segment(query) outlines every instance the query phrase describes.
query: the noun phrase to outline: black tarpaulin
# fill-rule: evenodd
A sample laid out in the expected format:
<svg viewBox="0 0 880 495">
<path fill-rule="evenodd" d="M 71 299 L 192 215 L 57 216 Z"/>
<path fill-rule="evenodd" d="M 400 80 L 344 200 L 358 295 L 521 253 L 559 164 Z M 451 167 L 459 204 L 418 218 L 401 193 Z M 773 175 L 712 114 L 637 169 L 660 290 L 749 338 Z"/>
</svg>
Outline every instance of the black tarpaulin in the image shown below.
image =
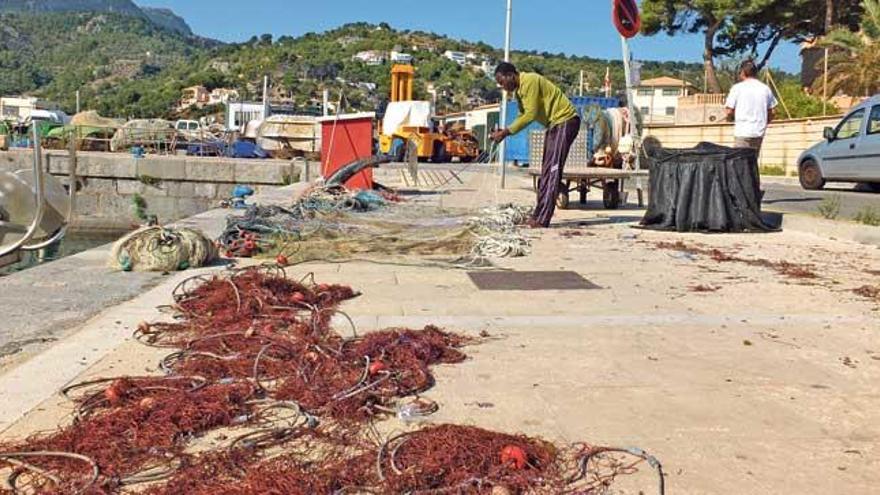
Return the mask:
<svg viewBox="0 0 880 495">
<path fill-rule="evenodd" d="M 692 149 L 653 149 L 651 155 L 650 195 L 648 209 L 641 223 L 643 227 L 656 230 L 727 232 L 764 232 L 777 230 L 762 219 L 761 204 L 760 179 L 756 153 L 750 149 L 729 148 L 709 143 L 702 143 Z"/>
</svg>

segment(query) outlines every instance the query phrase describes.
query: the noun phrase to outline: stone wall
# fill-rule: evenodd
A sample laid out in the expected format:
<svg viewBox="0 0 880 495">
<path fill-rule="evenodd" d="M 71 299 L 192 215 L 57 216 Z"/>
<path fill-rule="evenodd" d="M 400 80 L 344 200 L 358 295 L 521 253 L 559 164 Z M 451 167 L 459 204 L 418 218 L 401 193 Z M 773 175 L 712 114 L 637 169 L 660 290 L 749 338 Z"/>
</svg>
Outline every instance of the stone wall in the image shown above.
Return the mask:
<svg viewBox="0 0 880 495">
<path fill-rule="evenodd" d="M 837 126 L 842 116 L 799 119 L 773 122 L 768 129 L 760 156 L 760 166 L 783 167 L 788 175 L 797 175 L 797 159 L 802 152 L 823 139 L 823 128 Z M 661 145 L 668 148 L 688 148 L 705 141 L 728 146 L 734 145 L 734 126 L 730 123 L 715 124 L 667 126 L 646 126 L 645 135 L 659 140 Z"/>
<path fill-rule="evenodd" d="M 301 166 L 284 160 L 256 160 L 171 156 L 148 156 L 140 159 L 126 154 L 79 152 L 77 156 L 78 195 L 76 199 L 78 223 L 104 227 L 127 226 L 136 220 L 133 207 L 136 194 L 146 200 L 148 213 L 156 215 L 162 224 L 197 214 L 217 206 L 219 202 L 230 197 L 233 188 L 238 184 L 248 185 L 258 192 L 263 188 L 281 186 L 298 180 Z M 32 152 L 28 150 L 12 150 L 0 153 L 0 171 L 12 171 L 32 167 Z M 44 168 L 67 184 L 69 158 L 66 151 L 46 151 L 44 158 Z"/>
</svg>

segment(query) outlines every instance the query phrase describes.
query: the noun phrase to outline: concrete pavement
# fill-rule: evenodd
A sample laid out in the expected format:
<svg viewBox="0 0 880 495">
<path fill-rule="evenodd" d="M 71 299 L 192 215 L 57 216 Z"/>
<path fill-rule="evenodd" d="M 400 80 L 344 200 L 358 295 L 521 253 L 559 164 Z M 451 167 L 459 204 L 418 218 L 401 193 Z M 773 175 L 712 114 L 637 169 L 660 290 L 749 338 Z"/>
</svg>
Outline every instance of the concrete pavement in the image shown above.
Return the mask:
<svg viewBox="0 0 880 495">
<path fill-rule="evenodd" d="M 312 271 L 320 281 L 348 283 L 365 294 L 342 308 L 356 319 L 360 332 L 388 326 L 436 324 L 472 335 L 484 330 L 499 338 L 468 349 L 471 360 L 437 369 L 437 386 L 427 393 L 442 406 L 429 421 L 449 421 L 544 437 L 559 442 L 583 441 L 644 448 L 661 459 L 668 474 L 668 493 L 734 493 L 869 494 L 880 484 L 880 301 L 866 300 L 851 291 L 863 285 L 880 286 L 880 248 L 793 231 L 758 235 L 709 235 L 664 233 L 632 229 L 632 220 L 641 218 L 641 209 L 574 210 L 559 212 L 553 229 L 533 232 L 533 253 L 530 257 L 499 260 L 499 267 L 515 270 L 574 270 L 601 288 L 581 291 L 479 291 L 462 270 L 353 263 L 304 265 L 290 270 L 296 276 Z M 139 321 L 168 318 L 153 307 L 169 302 L 176 275 L 127 303 L 102 312 L 78 328 L 70 337 L 0 376 L 0 421 L 7 439 L 65 422 L 70 409 L 55 393 L 63 382 L 91 377 L 154 372 L 162 351 L 142 347 L 128 337 Z M 497 190 L 498 175 L 467 172 L 464 184 L 419 198 L 449 206 L 475 207 L 500 201 L 532 202 L 531 184 L 524 176 L 508 176 L 509 190 Z M 743 259 L 793 262 L 811 266 L 816 280 L 793 279 L 756 264 L 715 261 L 705 256 L 658 248 L 657 243 L 678 241 L 718 249 Z M 623 493 L 653 493 L 656 482 L 645 472 L 621 483 Z M 394 188 L 396 171 L 377 173 L 379 181 Z"/>
</svg>

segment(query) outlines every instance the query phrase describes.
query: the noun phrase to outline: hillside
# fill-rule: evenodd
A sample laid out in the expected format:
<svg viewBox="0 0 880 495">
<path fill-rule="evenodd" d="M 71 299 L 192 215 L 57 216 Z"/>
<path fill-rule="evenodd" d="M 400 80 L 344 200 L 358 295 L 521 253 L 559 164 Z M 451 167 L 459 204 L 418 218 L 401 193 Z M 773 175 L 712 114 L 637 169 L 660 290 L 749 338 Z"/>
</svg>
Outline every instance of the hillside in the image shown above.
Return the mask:
<svg viewBox="0 0 880 495">
<path fill-rule="evenodd" d="M 166 68 L 190 59 L 197 53 L 211 46 L 201 40 L 184 36 L 159 27 L 144 18 L 112 13 L 8 13 L 0 15 L 0 94 L 32 93 L 59 103 L 67 110 L 73 110 L 76 90 L 81 90 L 85 98 L 100 99 L 107 88 L 117 86 L 124 82 L 148 78 L 163 72 Z"/>
<path fill-rule="evenodd" d="M 343 93 L 349 110 L 364 111 L 380 110 L 389 93 L 390 61 L 380 65 L 368 65 L 354 58 L 356 54 L 369 50 L 378 51 L 387 56 L 390 51 L 402 51 L 412 55 L 417 71 L 415 90 L 416 98 L 430 100 L 429 83 L 436 94 L 438 111 L 443 113 L 463 110 L 483 103 L 499 101 L 501 95 L 493 79 L 478 67 L 483 59 L 491 69 L 503 56 L 502 52 L 485 43 L 457 40 L 432 33 L 393 29 L 389 26 L 359 23 L 346 25 L 323 33 L 308 33 L 299 37 L 282 36 L 274 40 L 270 35 L 256 36 L 244 43 L 224 46 L 200 54 L 182 71 L 170 71 L 157 77 L 157 84 L 135 85 L 149 93 L 151 86 L 167 87 L 178 82 L 180 87 L 194 83 L 203 84 L 210 89 L 223 86 L 235 88 L 246 98 L 259 99 L 264 73 L 270 76 L 273 99 L 293 104 L 302 111 L 317 111 L 323 87 L 329 89 L 334 102 Z M 589 94 L 600 94 L 606 68 L 610 66 L 614 88 L 623 88 L 623 67 L 621 62 L 537 52 L 514 52 L 513 59 L 522 69 L 540 72 L 553 79 L 570 94 L 576 94 L 581 70 L 585 71 Z M 660 75 L 683 75 L 696 84 L 702 84 L 702 65 L 696 64 L 650 62 L 643 69 L 644 78 Z M 475 53 L 475 62 L 462 66 L 442 56 L 446 50 Z"/>
<path fill-rule="evenodd" d="M 389 92 L 390 64 L 367 65 L 353 57 L 360 52 L 373 49 L 386 55 L 393 50 L 410 53 L 417 69 L 416 98 L 431 99 L 436 92 L 438 112 L 453 112 L 501 98 L 493 79 L 478 67 L 482 61 L 491 68 L 503 57 L 501 51 L 485 43 L 464 41 L 422 31 L 396 30 L 387 25 L 351 24 L 322 33 L 309 33 L 298 37 L 261 35 L 239 44 L 222 44 L 188 36 L 166 29 L 143 17 L 112 13 L 60 13 L 38 14 L 19 12 L 0 16 L 0 94 L 31 93 L 59 103 L 68 113 L 74 109 L 76 89 L 81 90 L 83 106 L 111 116 L 128 117 L 174 116 L 173 109 L 183 87 L 199 84 L 211 89 L 219 87 L 236 88 L 244 98 L 259 99 L 264 75 L 270 75 L 273 101 L 294 105 L 301 112 L 317 112 L 324 87 L 330 90 L 333 102 L 344 94 L 345 110 L 380 111 Z M 576 94 L 581 70 L 585 71 L 589 94 L 599 94 L 607 66 L 611 68 L 613 84 L 619 90 L 623 85 L 623 70 L 621 62 L 537 52 L 515 52 L 512 59 L 521 69 L 540 72 L 554 80 L 570 94 Z M 700 85 L 702 66 L 697 64 L 647 62 L 642 76 L 681 75 Z M 442 56 L 446 50 L 472 52 L 476 59 L 463 66 Z M 125 4 L 131 2 L 84 0 L 81 3 Z M 159 13 L 170 21 L 175 16 L 167 11 Z"/>
<path fill-rule="evenodd" d="M 130 0 L 1 0 L 0 5 L 0 13 L 54 13 L 77 12 L 113 13 L 146 19 L 158 26 L 188 36 L 193 36 L 191 29 L 183 19 L 167 9 L 148 7 L 140 7 Z"/>
<path fill-rule="evenodd" d="M 141 7 L 142 13 L 152 22 L 158 26 L 178 33 L 187 36 L 194 36 L 190 27 L 183 18 L 177 15 L 170 9 L 147 7 Z"/>
<path fill-rule="evenodd" d="M 0 5 L 0 12 L 84 12 L 84 11 L 117 13 L 131 15 L 141 15 L 139 7 L 130 0 L 4 0 Z"/>
</svg>

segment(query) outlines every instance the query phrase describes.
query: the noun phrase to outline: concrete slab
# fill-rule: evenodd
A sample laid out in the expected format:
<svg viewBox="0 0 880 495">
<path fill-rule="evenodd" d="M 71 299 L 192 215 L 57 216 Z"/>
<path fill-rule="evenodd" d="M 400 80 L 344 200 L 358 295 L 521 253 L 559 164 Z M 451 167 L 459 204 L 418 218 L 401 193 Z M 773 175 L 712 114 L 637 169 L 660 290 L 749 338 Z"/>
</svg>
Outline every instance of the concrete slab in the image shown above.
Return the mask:
<svg viewBox="0 0 880 495">
<path fill-rule="evenodd" d="M 348 283 L 365 294 L 343 306 L 362 333 L 377 328 L 434 324 L 473 335 L 487 329 L 495 338 L 467 349 L 470 358 L 462 364 L 436 368 L 437 385 L 426 394 L 442 406 L 431 422 L 449 421 L 541 436 L 561 443 L 579 441 L 644 448 L 664 461 L 670 493 L 874 493 L 880 479 L 880 302 L 856 296 L 851 290 L 863 285 L 880 285 L 880 249 L 796 231 L 767 235 L 686 235 L 635 230 L 621 219 L 640 217 L 638 209 L 613 213 L 578 210 L 559 212 L 557 228 L 534 232 L 533 254 L 526 258 L 497 260 L 499 268 L 521 270 L 572 270 L 600 284 L 604 289 L 574 293 L 557 291 L 491 293 L 476 290 L 464 271 L 449 268 L 385 265 L 356 262 L 342 264 L 310 263 L 287 270 L 297 279 L 312 271 L 320 281 Z M 154 289 L 85 323 L 78 331 L 42 354 L 0 375 L 4 404 L 0 410 L 4 438 L 17 437 L 68 420 L 69 409 L 54 395 L 64 380 L 154 372 L 160 354 L 125 339 L 140 320 L 163 317 L 153 306 L 168 302 L 175 279 L 167 278 Z M 492 174 L 464 174 L 467 183 L 442 195 L 420 196 L 420 201 L 452 207 L 476 207 L 498 201 L 531 201 L 525 178 L 509 176 L 510 190 L 498 191 Z M 658 248 L 657 243 L 679 241 L 734 253 L 742 259 L 809 263 L 818 276 L 815 280 L 790 279 L 766 267 L 740 262 L 717 262 L 705 256 Z M 652 493 L 656 482 L 646 472 L 626 483 L 624 493 Z M 217 226 L 227 212 L 212 212 L 197 221 Z M 292 190 L 278 192 L 278 199 L 291 198 Z M 713 288 L 708 292 L 694 291 L 699 284 Z"/>
</svg>

